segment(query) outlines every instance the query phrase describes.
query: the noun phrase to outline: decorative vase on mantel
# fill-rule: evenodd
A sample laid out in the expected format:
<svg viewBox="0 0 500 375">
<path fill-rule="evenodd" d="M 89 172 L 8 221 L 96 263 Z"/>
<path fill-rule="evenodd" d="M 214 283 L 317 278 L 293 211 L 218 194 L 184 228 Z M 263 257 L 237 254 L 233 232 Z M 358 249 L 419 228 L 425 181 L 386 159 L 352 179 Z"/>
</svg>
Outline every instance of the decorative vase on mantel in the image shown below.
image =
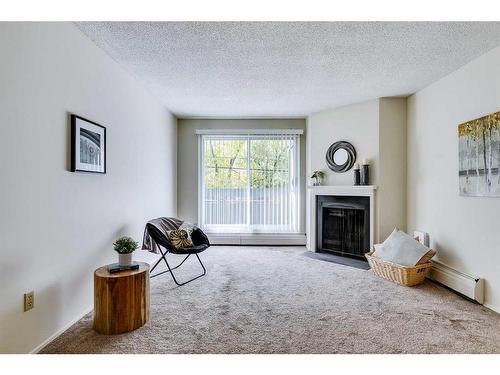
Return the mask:
<svg viewBox="0 0 500 375">
<path fill-rule="evenodd" d="M 363 185 L 369 185 L 369 169 L 370 161 L 367 159 L 363 159 L 361 167 L 360 176 L 360 184 Z"/>
<path fill-rule="evenodd" d="M 313 184 L 313 186 L 321 186 L 323 181 L 324 176 L 324 172 L 320 171 L 315 171 L 311 177 Z"/>
</svg>

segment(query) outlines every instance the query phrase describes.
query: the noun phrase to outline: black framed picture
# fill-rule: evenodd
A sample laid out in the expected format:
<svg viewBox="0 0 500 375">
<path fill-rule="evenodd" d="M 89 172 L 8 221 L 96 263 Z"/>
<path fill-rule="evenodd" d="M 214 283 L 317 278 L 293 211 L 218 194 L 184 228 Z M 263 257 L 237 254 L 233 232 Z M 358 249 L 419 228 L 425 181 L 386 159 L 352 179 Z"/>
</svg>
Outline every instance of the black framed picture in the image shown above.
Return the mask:
<svg viewBox="0 0 500 375">
<path fill-rule="evenodd" d="M 71 172 L 106 173 L 106 128 L 96 123 L 79 116 L 71 114 Z"/>
</svg>

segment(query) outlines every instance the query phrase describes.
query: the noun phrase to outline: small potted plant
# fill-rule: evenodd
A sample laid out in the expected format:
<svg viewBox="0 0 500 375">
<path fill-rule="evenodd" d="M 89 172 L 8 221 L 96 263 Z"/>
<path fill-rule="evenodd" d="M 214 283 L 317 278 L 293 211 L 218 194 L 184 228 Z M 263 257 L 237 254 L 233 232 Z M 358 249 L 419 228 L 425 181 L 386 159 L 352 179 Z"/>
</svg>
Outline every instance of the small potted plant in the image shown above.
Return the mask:
<svg viewBox="0 0 500 375">
<path fill-rule="evenodd" d="M 311 177 L 313 180 L 313 186 L 321 186 L 324 175 L 325 175 L 323 171 L 314 171 L 313 175 Z"/>
<path fill-rule="evenodd" d="M 129 266 L 132 262 L 132 254 L 138 247 L 138 243 L 129 237 L 123 236 L 118 238 L 113 244 L 114 245 L 114 249 L 119 255 L 119 266 Z"/>
</svg>

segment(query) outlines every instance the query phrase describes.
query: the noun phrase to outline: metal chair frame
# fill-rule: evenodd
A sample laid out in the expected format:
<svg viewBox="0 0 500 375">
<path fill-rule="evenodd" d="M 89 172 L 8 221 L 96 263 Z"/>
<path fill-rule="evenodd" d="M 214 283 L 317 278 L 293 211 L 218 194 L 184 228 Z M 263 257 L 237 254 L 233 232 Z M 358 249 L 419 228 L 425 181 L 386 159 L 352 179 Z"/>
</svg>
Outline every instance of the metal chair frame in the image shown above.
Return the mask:
<svg viewBox="0 0 500 375">
<path fill-rule="evenodd" d="M 192 254 L 192 253 L 188 254 L 177 266 L 173 267 L 170 266 L 165 256 L 169 253 L 169 249 L 164 249 L 167 251 L 162 251 L 162 246 L 158 244 L 159 251 L 162 255 L 160 259 L 154 264 L 150 271 L 151 275 L 153 271 L 163 259 L 168 269 L 169 270 L 162 271 L 150 276 L 152 278 L 161 275 L 165 273 L 170 273 L 174 281 L 178 286 L 182 286 L 203 276 L 206 274 L 206 269 L 197 253 Z M 191 279 L 181 283 L 177 279 L 172 271 L 176 269 L 182 265 L 191 255 L 195 255 L 203 270 L 203 273 Z"/>
</svg>

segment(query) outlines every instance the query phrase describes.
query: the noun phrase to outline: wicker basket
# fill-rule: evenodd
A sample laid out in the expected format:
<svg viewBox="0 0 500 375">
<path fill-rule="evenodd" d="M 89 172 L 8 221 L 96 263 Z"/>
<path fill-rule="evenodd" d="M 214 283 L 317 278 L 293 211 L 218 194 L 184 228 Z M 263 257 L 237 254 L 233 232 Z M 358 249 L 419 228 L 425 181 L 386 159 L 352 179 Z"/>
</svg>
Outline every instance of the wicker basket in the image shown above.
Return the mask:
<svg viewBox="0 0 500 375">
<path fill-rule="evenodd" d="M 432 265 L 430 262 L 417 265 L 412 267 L 399 265 L 391 262 L 384 261 L 376 257 L 372 256 L 373 252 L 365 253 L 365 255 L 371 268 L 376 275 L 399 284 L 407 286 L 413 286 L 422 283 L 425 279 Z"/>
</svg>

